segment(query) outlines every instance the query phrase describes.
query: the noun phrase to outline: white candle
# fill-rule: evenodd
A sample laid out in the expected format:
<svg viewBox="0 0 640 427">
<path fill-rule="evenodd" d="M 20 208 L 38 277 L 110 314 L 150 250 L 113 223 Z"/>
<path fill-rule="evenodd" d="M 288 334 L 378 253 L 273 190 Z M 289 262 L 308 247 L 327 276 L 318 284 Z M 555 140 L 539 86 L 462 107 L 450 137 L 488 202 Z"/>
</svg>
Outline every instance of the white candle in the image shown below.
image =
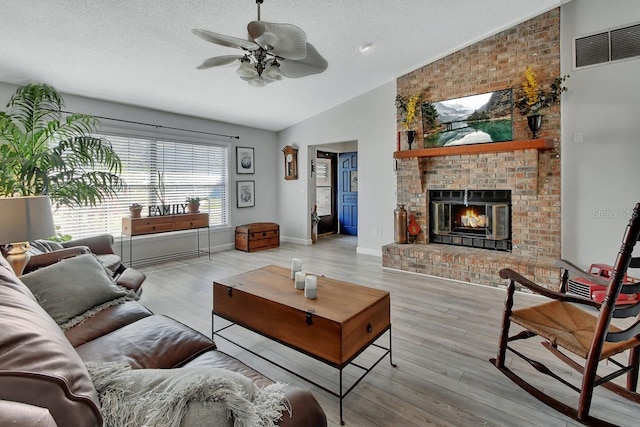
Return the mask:
<svg viewBox="0 0 640 427">
<path fill-rule="evenodd" d="M 298 258 L 293 258 L 292 260 L 291 275 L 291 279 L 295 279 L 295 273 L 301 271 L 302 269 L 302 259 Z"/>
<path fill-rule="evenodd" d="M 301 271 L 297 271 L 296 273 L 295 271 L 295 288 L 301 290 L 305 288 L 305 273 Z"/>
<path fill-rule="evenodd" d="M 305 279 L 304 293 L 306 298 L 315 299 L 317 296 L 317 277 L 315 276 L 306 276 Z"/>
</svg>

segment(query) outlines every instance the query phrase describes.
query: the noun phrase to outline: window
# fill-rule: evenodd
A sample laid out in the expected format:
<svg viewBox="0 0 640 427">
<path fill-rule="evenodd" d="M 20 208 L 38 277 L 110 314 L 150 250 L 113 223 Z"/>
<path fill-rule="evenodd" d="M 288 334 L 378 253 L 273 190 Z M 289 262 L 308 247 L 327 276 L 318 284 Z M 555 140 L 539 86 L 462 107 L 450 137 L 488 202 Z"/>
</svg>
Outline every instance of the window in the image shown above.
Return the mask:
<svg viewBox="0 0 640 427">
<path fill-rule="evenodd" d="M 112 135 L 103 135 L 109 140 L 120 157 L 123 165 L 121 176 L 127 184 L 126 189 L 116 198 L 106 201 L 95 207 L 70 208 L 62 207 L 54 212 L 54 221 L 62 233 L 71 235 L 76 238 L 104 233 L 109 233 L 118 236 L 121 232 L 121 218 L 129 214 L 128 206 L 133 203 L 143 204 L 143 217 L 147 214 L 149 205 L 162 205 L 158 190 L 160 181 L 164 181 L 164 204 L 183 204 L 187 196 L 199 196 L 204 199 L 200 206 L 200 212 L 208 213 L 210 226 L 228 226 L 228 147 L 223 144 L 208 144 L 174 141 L 166 139 Z"/>
<path fill-rule="evenodd" d="M 317 212 L 318 216 L 324 216 L 331 215 L 332 211 L 332 191 L 331 158 L 317 158 L 316 161 L 316 198 Z"/>
</svg>

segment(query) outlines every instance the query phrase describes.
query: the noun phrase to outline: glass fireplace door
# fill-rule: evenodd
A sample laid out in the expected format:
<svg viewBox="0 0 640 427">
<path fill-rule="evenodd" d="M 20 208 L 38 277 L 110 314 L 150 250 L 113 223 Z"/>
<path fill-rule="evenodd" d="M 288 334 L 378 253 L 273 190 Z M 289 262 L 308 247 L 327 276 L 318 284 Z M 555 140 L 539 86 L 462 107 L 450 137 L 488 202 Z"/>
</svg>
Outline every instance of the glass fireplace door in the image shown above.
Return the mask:
<svg viewBox="0 0 640 427">
<path fill-rule="evenodd" d="M 487 238 L 494 240 L 503 240 L 509 238 L 509 206 L 506 204 L 498 204 L 496 205 L 488 205 L 486 211 L 488 218 L 488 224 L 491 224 L 487 229 Z"/>
<path fill-rule="evenodd" d="M 451 232 L 451 204 L 447 203 L 434 203 L 434 213 L 435 217 L 433 222 L 434 226 L 434 230 L 432 231 L 436 234 L 439 234 Z"/>
</svg>

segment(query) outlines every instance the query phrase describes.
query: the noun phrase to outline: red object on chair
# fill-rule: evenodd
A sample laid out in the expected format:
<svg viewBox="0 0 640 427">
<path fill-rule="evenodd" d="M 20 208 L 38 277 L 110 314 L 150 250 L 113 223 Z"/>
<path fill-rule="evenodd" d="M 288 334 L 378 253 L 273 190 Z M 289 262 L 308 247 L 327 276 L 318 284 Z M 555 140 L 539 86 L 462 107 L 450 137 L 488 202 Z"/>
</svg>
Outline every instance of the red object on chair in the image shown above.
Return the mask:
<svg viewBox="0 0 640 427">
<path fill-rule="evenodd" d="M 569 278 L 563 278 L 563 288 L 566 292 L 590 298 L 597 302 L 602 303 L 606 294 L 606 281 L 602 284 L 600 278 L 609 280 L 614 270 L 613 266 L 600 263 L 593 263 L 586 272 L 594 277 L 587 277 L 573 276 Z M 623 287 L 620 294 L 616 300 L 616 304 L 635 304 L 638 300 L 638 294 L 633 293 L 629 294 L 625 293 L 625 288 Z M 630 277 L 626 273 L 622 279 L 624 285 L 640 283 L 640 279 Z M 558 266 L 562 268 L 562 262 L 558 262 Z"/>
</svg>

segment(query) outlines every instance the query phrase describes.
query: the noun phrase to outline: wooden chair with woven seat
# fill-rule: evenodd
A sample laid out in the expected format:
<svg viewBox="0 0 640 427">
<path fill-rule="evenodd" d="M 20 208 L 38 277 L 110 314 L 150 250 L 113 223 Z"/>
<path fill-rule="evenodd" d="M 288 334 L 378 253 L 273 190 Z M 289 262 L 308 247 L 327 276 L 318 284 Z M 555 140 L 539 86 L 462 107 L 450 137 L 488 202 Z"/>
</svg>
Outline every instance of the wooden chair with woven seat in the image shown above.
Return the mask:
<svg viewBox="0 0 640 427">
<path fill-rule="evenodd" d="M 640 356 L 640 321 L 624 329 L 611 325 L 612 318 L 635 317 L 640 311 L 640 301 L 633 304 L 615 305 L 620 293 L 640 293 L 640 284 L 625 285 L 623 279 L 629 266 L 640 267 L 640 260 L 632 257 L 633 249 L 640 236 L 640 202 L 632 212 L 631 218 L 626 228 L 621 247 L 616 259 L 613 272 L 607 281 L 599 281 L 607 286 L 603 303 L 575 295 L 564 293 L 566 281 L 572 273 L 593 281 L 593 276 L 565 261 L 558 263 L 564 270 L 562 291 L 557 292 L 541 287 L 511 269 L 500 270 L 500 277 L 509 279 L 497 357 L 490 362 L 522 388 L 547 405 L 586 425 L 601 426 L 614 425 L 589 414 L 595 387 L 600 385 L 636 403 L 640 403 L 640 394 L 636 393 Z M 577 408 L 566 404 L 527 382 L 505 365 L 506 350 L 520 357 L 538 371 L 557 380 L 579 393 Z M 543 340 L 542 345 L 582 375 L 581 387 L 577 386 L 552 371 L 548 367 L 513 348 L 511 342 L 538 336 Z M 532 307 L 513 310 L 516 283 L 552 300 Z M 597 371 L 601 361 L 608 361 L 615 366 L 615 371 L 600 376 Z M 626 364 L 611 358 L 628 350 L 630 355 Z M 610 381 L 627 373 L 626 388 Z M 512 323 L 518 324 L 525 330 L 510 336 L 509 330 Z M 565 350 L 586 360 L 582 365 L 560 349 Z"/>
</svg>

